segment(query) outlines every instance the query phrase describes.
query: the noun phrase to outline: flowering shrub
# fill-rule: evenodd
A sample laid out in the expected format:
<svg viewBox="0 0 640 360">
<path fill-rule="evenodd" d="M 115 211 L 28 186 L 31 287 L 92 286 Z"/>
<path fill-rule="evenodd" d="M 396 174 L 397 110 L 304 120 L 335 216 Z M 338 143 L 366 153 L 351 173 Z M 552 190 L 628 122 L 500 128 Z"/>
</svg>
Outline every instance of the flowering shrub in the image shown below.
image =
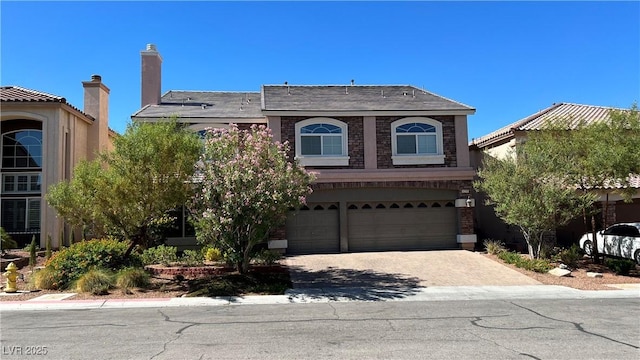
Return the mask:
<svg viewBox="0 0 640 360">
<path fill-rule="evenodd" d="M 55 253 L 45 264 L 45 268 L 48 272 L 48 282 L 52 288 L 59 289 L 64 289 L 68 287 L 83 274 L 93 268 L 101 268 L 114 271 L 127 266 L 139 266 L 140 262 L 136 256 L 124 257 L 129 244 L 113 239 L 94 239 L 94 240 L 79 242 L 74 244 Z"/>
<path fill-rule="evenodd" d="M 195 222 L 197 239 L 200 243 L 218 248 L 226 259 L 237 267 L 239 271 L 246 272 L 253 255 L 252 248 L 267 239 L 270 231 L 284 223 L 289 209 L 298 207 L 311 191 L 310 184 L 313 177 L 302 167 L 287 160 L 287 152 L 289 148 L 287 143 L 274 142 L 270 130 L 263 125 L 257 126 L 253 125 L 250 130 L 239 130 L 234 124 L 228 129 L 209 129 L 206 134 L 204 152 L 196 166 L 196 174 L 197 178 L 195 196 L 190 207 Z"/>
</svg>

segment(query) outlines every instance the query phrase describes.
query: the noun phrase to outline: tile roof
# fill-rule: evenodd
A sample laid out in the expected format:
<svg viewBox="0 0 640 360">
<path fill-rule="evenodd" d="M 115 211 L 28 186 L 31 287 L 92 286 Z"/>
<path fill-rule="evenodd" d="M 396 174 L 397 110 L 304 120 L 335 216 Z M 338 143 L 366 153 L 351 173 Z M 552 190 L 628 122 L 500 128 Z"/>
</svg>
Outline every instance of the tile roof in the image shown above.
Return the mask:
<svg viewBox="0 0 640 360">
<path fill-rule="evenodd" d="M 9 103 L 56 103 L 65 104 L 87 117 L 89 119 L 94 120 L 93 117 L 85 113 L 81 110 L 67 102 L 65 98 L 60 96 L 54 95 L 40 91 L 25 88 L 17 86 L 0 86 L 0 102 Z"/>
<path fill-rule="evenodd" d="M 136 112 L 132 117 L 143 118 L 164 118 L 176 115 L 182 118 L 260 118 L 264 117 L 260 108 L 260 93 L 256 92 L 228 92 L 206 91 L 169 91 L 162 96 L 160 105 L 148 105 Z"/>
<path fill-rule="evenodd" d="M 586 124 L 609 119 L 609 111 L 616 108 L 608 107 L 576 104 L 570 103 L 557 103 L 532 115 L 508 125 L 484 136 L 474 139 L 470 145 L 475 145 L 481 148 L 512 137 L 514 131 L 523 131 L 538 130 L 558 119 L 570 120 L 570 129 L 574 129 L 580 122 L 585 122 Z"/>
<path fill-rule="evenodd" d="M 262 90 L 263 110 L 288 111 L 416 111 L 443 110 L 458 110 L 471 114 L 476 110 L 466 105 L 443 97 L 409 85 L 322 85 L 318 86 L 306 85 L 301 86 L 285 85 L 263 85 Z"/>
<path fill-rule="evenodd" d="M 5 102 L 53 102 L 66 103 L 66 99 L 62 97 L 38 91 L 24 88 L 16 86 L 2 86 L 0 89 L 0 101 Z"/>
</svg>

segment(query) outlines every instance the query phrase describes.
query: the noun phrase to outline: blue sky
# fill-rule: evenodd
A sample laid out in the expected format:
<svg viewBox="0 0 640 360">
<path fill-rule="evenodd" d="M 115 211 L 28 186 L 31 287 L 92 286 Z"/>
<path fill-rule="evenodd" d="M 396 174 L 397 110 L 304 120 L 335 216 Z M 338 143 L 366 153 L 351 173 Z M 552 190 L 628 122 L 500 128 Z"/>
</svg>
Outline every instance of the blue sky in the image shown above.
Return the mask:
<svg viewBox="0 0 640 360">
<path fill-rule="evenodd" d="M 352 78 L 359 85 L 384 84 L 411 84 L 475 107 L 477 113 L 469 117 L 469 139 L 481 136 L 558 102 L 624 107 L 640 100 L 640 2 L 232 2 L 13 2 L 1 1 L 1 19 L 0 84 L 17 85 L 65 97 L 73 105 L 82 109 L 82 81 L 89 80 L 92 74 L 99 74 L 110 89 L 110 126 L 121 134 L 140 104 L 140 52 L 149 43 L 155 43 L 163 58 L 162 91 L 181 90 L 259 91 L 261 84 L 348 84 Z"/>
</svg>

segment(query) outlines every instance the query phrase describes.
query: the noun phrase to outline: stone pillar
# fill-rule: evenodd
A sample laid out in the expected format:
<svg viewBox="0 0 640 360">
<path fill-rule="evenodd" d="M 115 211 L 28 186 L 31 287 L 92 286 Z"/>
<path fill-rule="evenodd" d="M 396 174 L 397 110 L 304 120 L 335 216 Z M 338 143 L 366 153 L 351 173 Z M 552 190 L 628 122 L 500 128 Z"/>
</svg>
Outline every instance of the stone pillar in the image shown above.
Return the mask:
<svg viewBox="0 0 640 360">
<path fill-rule="evenodd" d="M 474 214 L 475 200 L 470 195 L 470 190 L 465 189 L 460 191 L 459 198 L 454 202 L 457 209 L 458 223 L 458 229 L 457 242 L 463 250 L 474 250 L 477 240 L 477 236 L 474 232 Z"/>
<path fill-rule="evenodd" d="M 616 202 L 612 201 L 606 202 L 602 201 L 602 211 L 603 221 L 604 225 L 608 227 L 609 226 L 616 223 Z"/>
<path fill-rule="evenodd" d="M 286 226 L 284 225 L 280 227 L 271 231 L 270 235 L 269 233 L 268 248 L 270 249 L 284 254 L 288 246 L 288 243 L 286 239 Z"/>
</svg>

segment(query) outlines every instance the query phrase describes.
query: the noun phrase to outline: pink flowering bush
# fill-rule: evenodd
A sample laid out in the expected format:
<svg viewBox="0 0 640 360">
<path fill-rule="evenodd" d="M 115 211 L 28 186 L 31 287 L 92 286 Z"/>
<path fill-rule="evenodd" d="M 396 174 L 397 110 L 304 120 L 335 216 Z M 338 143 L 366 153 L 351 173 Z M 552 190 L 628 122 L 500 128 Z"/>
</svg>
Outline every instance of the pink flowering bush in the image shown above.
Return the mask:
<svg viewBox="0 0 640 360">
<path fill-rule="evenodd" d="M 229 129 L 209 129 L 206 134 L 204 152 L 196 166 L 195 195 L 190 207 L 191 213 L 196 229 L 197 238 L 200 243 L 213 246 L 221 250 L 228 262 L 232 263 L 239 272 L 246 272 L 254 255 L 254 247 L 258 244 L 267 241 L 270 231 L 284 224 L 289 209 L 299 207 L 311 191 L 310 184 L 314 177 L 302 167 L 287 160 L 288 143 L 274 142 L 270 130 L 264 126 L 252 126 L 250 130 L 240 130 L 233 123 Z"/>
</svg>

